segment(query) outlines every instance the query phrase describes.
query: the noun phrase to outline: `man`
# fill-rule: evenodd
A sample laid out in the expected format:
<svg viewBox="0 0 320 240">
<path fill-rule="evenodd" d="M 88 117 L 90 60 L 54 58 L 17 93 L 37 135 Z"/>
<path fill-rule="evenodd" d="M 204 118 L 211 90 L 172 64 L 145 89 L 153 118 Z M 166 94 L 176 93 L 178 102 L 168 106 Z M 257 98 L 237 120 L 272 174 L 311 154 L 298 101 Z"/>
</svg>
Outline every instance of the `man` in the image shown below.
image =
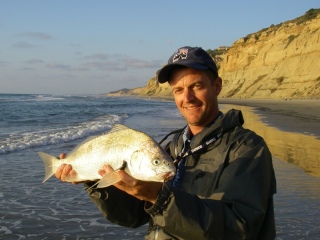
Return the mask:
<svg viewBox="0 0 320 240">
<path fill-rule="evenodd" d="M 202 48 L 195 47 L 184 47 L 179 49 L 169 58 L 168 64 L 158 72 L 158 81 L 161 83 L 170 82 L 177 107 L 187 122 L 187 126 L 175 134 L 172 141 L 166 146 L 166 150 L 178 163 L 178 170 L 174 179 L 163 184 L 159 183 L 137 181 L 123 171 L 119 171 L 122 181 L 110 187 L 103 189 L 96 189 L 88 188 L 88 192 L 91 198 L 105 217 L 111 222 L 128 227 L 137 227 L 149 222 L 149 232 L 145 239 L 275 239 L 275 227 L 273 205 L 273 196 L 276 192 L 276 184 L 272 162 L 272 157 L 264 140 L 253 132 L 242 127 L 243 119 L 240 111 L 232 110 L 224 114 L 218 110 L 218 96 L 222 87 L 222 81 L 218 74 L 217 68 L 213 60 Z M 64 165 L 56 172 L 56 176 L 62 180 L 73 171 L 71 165 Z M 112 170 L 108 165 L 98 173 L 103 174 Z M 87 188 L 95 183 L 86 183 Z"/>
</svg>

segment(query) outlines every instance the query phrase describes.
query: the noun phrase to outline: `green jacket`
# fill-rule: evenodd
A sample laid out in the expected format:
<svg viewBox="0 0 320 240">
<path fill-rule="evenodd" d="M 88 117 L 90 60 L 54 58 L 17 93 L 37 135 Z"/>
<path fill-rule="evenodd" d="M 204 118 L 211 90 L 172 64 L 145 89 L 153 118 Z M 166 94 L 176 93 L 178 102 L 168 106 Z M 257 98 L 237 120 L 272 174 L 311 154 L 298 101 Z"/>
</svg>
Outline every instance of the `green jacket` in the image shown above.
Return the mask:
<svg viewBox="0 0 320 240">
<path fill-rule="evenodd" d="M 88 189 L 89 195 L 102 213 L 109 221 L 125 227 L 138 227 L 149 222 L 149 232 L 145 239 L 260 239 L 275 239 L 275 226 L 273 206 L 273 196 L 276 192 L 276 182 L 272 162 L 272 157 L 264 140 L 253 132 L 242 127 L 243 119 L 241 112 L 236 110 L 230 110 L 223 117 L 219 117 L 215 122 L 193 137 L 191 143 L 192 149 L 211 139 L 219 133 L 224 133 L 218 140 L 192 155 L 187 157 L 186 168 L 181 188 L 172 187 L 170 183 L 166 183 L 154 205 L 139 200 L 113 187 L 102 189 Z M 168 150 L 174 159 L 181 150 L 183 145 L 182 134 L 177 133 L 170 144 Z"/>
</svg>

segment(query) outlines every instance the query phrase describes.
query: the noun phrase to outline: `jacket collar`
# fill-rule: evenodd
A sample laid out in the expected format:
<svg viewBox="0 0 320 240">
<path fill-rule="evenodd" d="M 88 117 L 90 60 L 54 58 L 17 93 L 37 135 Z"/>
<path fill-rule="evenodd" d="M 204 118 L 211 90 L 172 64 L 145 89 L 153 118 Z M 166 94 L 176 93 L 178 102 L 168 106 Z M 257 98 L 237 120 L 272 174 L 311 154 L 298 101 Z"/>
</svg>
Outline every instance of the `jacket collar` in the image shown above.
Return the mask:
<svg viewBox="0 0 320 240">
<path fill-rule="evenodd" d="M 220 115 L 214 122 L 212 122 L 205 127 L 201 132 L 197 134 L 192 138 L 191 145 L 192 147 L 196 147 L 198 145 L 202 144 L 202 142 L 206 141 L 211 138 L 216 134 L 225 132 L 238 126 L 242 126 L 244 122 L 243 116 L 241 111 L 234 109 L 230 110 L 224 114 Z"/>
</svg>

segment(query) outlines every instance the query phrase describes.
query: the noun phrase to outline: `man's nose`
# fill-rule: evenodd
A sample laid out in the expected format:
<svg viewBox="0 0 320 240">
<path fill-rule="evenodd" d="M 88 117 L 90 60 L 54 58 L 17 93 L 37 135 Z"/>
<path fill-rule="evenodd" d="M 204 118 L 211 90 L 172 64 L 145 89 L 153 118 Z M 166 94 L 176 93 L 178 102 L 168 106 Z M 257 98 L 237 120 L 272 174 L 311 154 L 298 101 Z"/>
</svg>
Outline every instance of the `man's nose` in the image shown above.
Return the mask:
<svg viewBox="0 0 320 240">
<path fill-rule="evenodd" d="M 186 89 L 184 92 L 184 100 L 185 102 L 189 102 L 193 100 L 194 100 L 195 97 L 194 92 L 194 91 L 190 89 Z"/>
</svg>

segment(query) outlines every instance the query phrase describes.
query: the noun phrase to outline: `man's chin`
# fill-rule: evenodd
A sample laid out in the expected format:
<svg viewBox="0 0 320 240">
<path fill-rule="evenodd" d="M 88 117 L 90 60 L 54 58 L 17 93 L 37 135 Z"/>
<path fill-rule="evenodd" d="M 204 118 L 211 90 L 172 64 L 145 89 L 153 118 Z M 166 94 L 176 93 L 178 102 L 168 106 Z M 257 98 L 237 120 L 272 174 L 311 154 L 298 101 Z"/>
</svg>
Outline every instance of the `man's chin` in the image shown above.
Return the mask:
<svg viewBox="0 0 320 240">
<path fill-rule="evenodd" d="M 188 124 L 192 126 L 201 126 L 201 122 L 197 119 L 186 119 Z"/>
</svg>

